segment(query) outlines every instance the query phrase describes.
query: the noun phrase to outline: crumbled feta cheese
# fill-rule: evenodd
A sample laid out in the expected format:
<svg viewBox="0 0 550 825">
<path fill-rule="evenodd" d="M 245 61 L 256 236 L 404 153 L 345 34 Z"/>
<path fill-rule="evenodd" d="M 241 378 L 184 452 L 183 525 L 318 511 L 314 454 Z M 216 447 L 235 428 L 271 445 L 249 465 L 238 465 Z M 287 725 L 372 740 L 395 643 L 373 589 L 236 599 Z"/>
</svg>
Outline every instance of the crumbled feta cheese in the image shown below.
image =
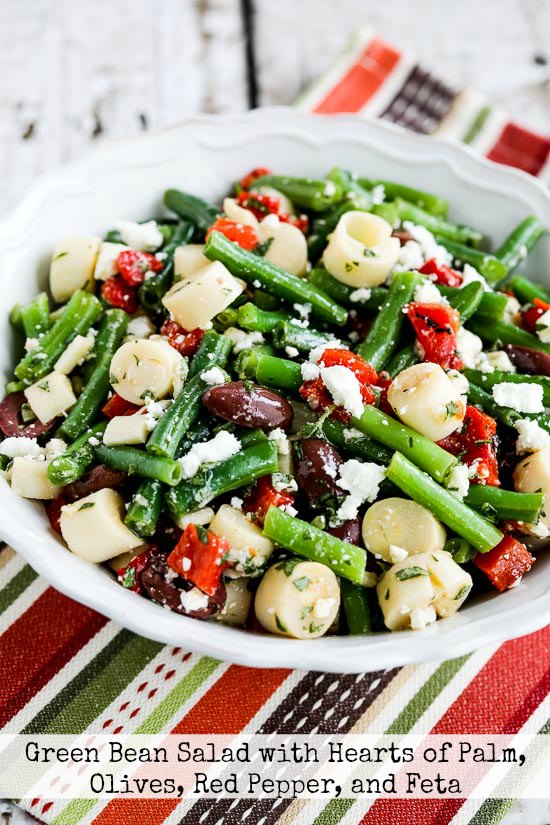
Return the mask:
<svg viewBox="0 0 550 825">
<path fill-rule="evenodd" d="M 98 446 L 101 442 L 101 440 L 95 436 L 91 436 L 88 440 L 89 444 L 94 447 Z"/>
<path fill-rule="evenodd" d="M 204 382 L 210 386 L 214 386 L 219 385 L 225 383 L 225 375 L 223 371 L 220 367 L 214 366 L 209 369 L 204 371 L 200 373 L 200 377 Z"/>
<path fill-rule="evenodd" d="M 0 442 L 0 453 L 10 458 L 22 457 L 27 458 L 38 458 L 45 456 L 45 450 L 37 444 L 37 438 L 19 437 L 9 437 Z"/>
<path fill-rule="evenodd" d="M 475 368 L 477 360 L 483 349 L 483 345 L 482 341 L 478 336 L 461 326 L 457 334 L 456 339 L 457 348 L 459 355 L 463 362 L 465 367 L 470 368 Z"/>
<path fill-rule="evenodd" d="M 296 508 L 294 507 L 289 503 L 281 506 L 280 509 L 293 517 L 297 515 L 298 512 Z"/>
<path fill-rule="evenodd" d="M 411 629 L 416 630 L 422 629 L 435 622 L 437 617 L 435 609 L 432 605 L 430 605 L 424 608 L 419 607 L 411 609 L 410 616 L 410 623 Z"/>
<path fill-rule="evenodd" d="M 235 496 L 233 496 L 230 500 L 230 505 L 234 508 L 238 510 L 242 510 L 243 503 L 243 499 L 239 497 Z"/>
<path fill-rule="evenodd" d="M 414 295 L 414 301 L 418 303 L 429 304 L 448 304 L 447 299 L 441 294 L 439 290 L 429 279 L 425 279 L 420 285 L 416 287 Z"/>
<path fill-rule="evenodd" d="M 533 452 L 540 450 L 550 445 L 550 434 L 539 425 L 537 421 L 529 419 L 519 419 L 513 424 L 519 435 L 516 444 L 516 452 L 519 454 Z"/>
<path fill-rule="evenodd" d="M 420 244 L 414 240 L 410 240 L 401 246 L 399 256 L 397 261 L 393 268 L 394 272 L 403 271 L 412 271 L 420 269 L 424 263 L 424 258 Z"/>
<path fill-rule="evenodd" d="M 501 350 L 497 350 L 495 351 L 486 353 L 486 360 L 491 368 L 490 370 L 484 369 L 480 365 L 478 368 L 482 371 L 490 372 L 496 370 L 504 372 L 514 373 L 516 372 L 516 368 L 505 351 Z"/>
<path fill-rule="evenodd" d="M 390 544 L 389 549 L 390 558 L 393 564 L 397 563 L 404 560 L 408 555 L 408 551 L 398 545 Z"/>
<path fill-rule="evenodd" d="M 503 317 L 505 321 L 511 323 L 515 323 L 516 318 L 521 310 L 521 306 L 518 300 L 513 296 L 507 296 L 507 303 L 505 307 Z"/>
<path fill-rule="evenodd" d="M 385 188 L 382 184 L 377 184 L 379 185 L 374 186 L 371 192 L 372 201 L 373 205 L 378 205 L 382 204 L 385 200 L 386 195 Z"/>
<path fill-rule="evenodd" d="M 344 520 L 355 518 L 359 508 L 363 502 L 373 502 L 377 497 L 380 485 L 385 477 L 386 471 L 384 467 L 371 462 L 361 462 L 356 459 L 350 459 L 342 464 L 339 469 L 339 478 L 337 482 L 338 486 L 349 493 L 337 513 L 339 519 Z"/>
<path fill-rule="evenodd" d="M 45 448 L 45 452 L 46 460 L 52 460 L 60 455 L 65 452 L 67 448 L 67 444 L 63 439 L 57 438 L 52 438 L 46 443 Z"/>
<path fill-rule="evenodd" d="M 181 393 L 185 384 L 189 370 L 188 362 L 186 358 L 182 358 L 177 365 L 173 382 L 173 398 L 176 399 Z M 212 356 L 212 353 L 208 354 Z"/>
<path fill-rule="evenodd" d="M 307 303 L 302 304 L 300 303 L 293 303 L 293 307 L 302 319 L 308 319 L 312 308 L 311 304 Z"/>
<path fill-rule="evenodd" d="M 24 347 L 26 352 L 30 352 L 38 346 L 39 342 L 38 338 L 27 338 Z"/>
<path fill-rule="evenodd" d="M 268 440 L 274 441 L 276 446 L 277 452 L 280 455 L 289 455 L 290 451 L 290 444 L 286 433 L 280 428 L 275 428 L 268 434 Z"/>
<path fill-rule="evenodd" d="M 535 524 L 525 524 L 525 528 L 527 529 L 529 533 L 537 538 L 542 539 L 548 538 L 550 535 L 550 529 L 540 520 Z"/>
<path fill-rule="evenodd" d="M 301 365 L 301 371 L 302 377 L 304 381 L 315 380 L 320 374 L 320 368 L 315 363 L 309 362 L 303 362 Z"/>
<path fill-rule="evenodd" d="M 326 618 L 330 615 L 335 603 L 335 599 L 332 597 L 325 598 L 318 598 L 314 605 L 313 613 L 313 617 L 317 619 L 322 619 Z"/>
<path fill-rule="evenodd" d="M 325 196 L 330 197 L 336 194 L 336 187 L 334 182 L 329 180 L 325 184 L 324 188 L 323 193 Z"/>
<path fill-rule="evenodd" d="M 234 327 L 229 327 L 223 334 L 232 342 L 233 348 L 233 352 L 236 354 L 257 344 L 263 343 L 265 339 L 262 333 L 255 331 L 247 333 Z"/>
<path fill-rule="evenodd" d="M 361 390 L 361 385 L 355 374 L 345 366 L 337 365 L 329 367 L 323 367 L 321 370 L 321 376 L 323 383 L 329 392 L 335 404 L 342 407 L 353 416 L 357 417 L 361 416 L 364 406 Z"/>
<path fill-rule="evenodd" d="M 542 342 L 546 344 L 550 344 L 550 310 L 548 310 L 541 316 L 540 316 L 536 323 L 536 328 L 538 337 Z"/>
<path fill-rule="evenodd" d="M 144 412 L 147 431 L 152 432 L 160 419 L 171 403 L 169 400 L 157 401 L 152 398 L 147 398 L 144 408 Z"/>
<path fill-rule="evenodd" d="M 156 221 L 152 220 L 141 224 L 132 221 L 122 220 L 115 225 L 115 229 L 119 232 L 122 240 L 130 247 L 137 250 L 153 252 L 163 243 L 163 236 L 159 229 Z"/>
<path fill-rule="evenodd" d="M 483 275 L 477 271 L 474 267 L 469 264 L 465 264 L 463 269 L 462 278 L 462 288 L 473 282 L 478 282 L 482 284 L 485 292 L 492 292 L 493 290 L 489 285 Z"/>
<path fill-rule="evenodd" d="M 140 493 L 136 493 L 133 498 L 133 502 L 138 505 L 144 507 L 148 506 L 149 502 L 147 498 L 143 495 Z"/>
<path fill-rule="evenodd" d="M 277 472 L 272 474 L 272 483 L 274 488 L 279 492 L 294 492 L 298 490 L 298 486 L 293 476 L 286 474 Z"/>
<path fill-rule="evenodd" d="M 190 590 L 180 594 L 180 601 L 184 611 L 189 612 L 196 611 L 208 607 L 209 601 L 208 596 L 196 587 L 194 587 Z"/>
<path fill-rule="evenodd" d="M 370 288 L 361 287 L 352 291 L 349 297 L 351 302 L 358 302 L 367 301 L 371 297 L 372 291 Z"/>
<path fill-rule="evenodd" d="M 446 265 L 450 265 L 452 261 L 451 255 L 442 245 L 438 244 L 433 234 L 426 228 L 409 221 L 403 221 L 403 227 L 420 246 L 424 260 L 436 259 L 437 263 Z"/>
<path fill-rule="evenodd" d="M 495 402 L 501 406 L 509 407 L 519 412 L 532 413 L 544 412 L 543 395 L 543 387 L 537 384 L 521 383 L 514 384 L 505 382 L 493 386 L 492 392 Z"/>
<path fill-rule="evenodd" d="M 139 316 L 134 318 L 128 323 L 127 332 L 127 336 L 133 338 L 143 339 L 147 338 L 156 332 L 155 326 L 147 316 Z"/>
<path fill-rule="evenodd" d="M 220 462 L 240 452 L 242 448 L 240 442 L 232 433 L 222 430 L 216 434 L 216 436 L 208 441 L 195 444 L 192 446 L 188 453 L 179 459 L 182 469 L 183 478 L 193 478 L 203 464 L 212 464 Z"/>
<path fill-rule="evenodd" d="M 470 484 L 469 481 L 469 475 L 470 469 L 467 465 L 459 463 L 453 467 L 447 482 L 447 490 L 460 499 L 463 499 L 468 493 Z"/>
<path fill-rule="evenodd" d="M 288 356 L 292 358 L 294 358 L 298 356 L 299 355 L 299 351 L 296 347 L 292 346 L 285 346 L 285 351 Z"/>
</svg>

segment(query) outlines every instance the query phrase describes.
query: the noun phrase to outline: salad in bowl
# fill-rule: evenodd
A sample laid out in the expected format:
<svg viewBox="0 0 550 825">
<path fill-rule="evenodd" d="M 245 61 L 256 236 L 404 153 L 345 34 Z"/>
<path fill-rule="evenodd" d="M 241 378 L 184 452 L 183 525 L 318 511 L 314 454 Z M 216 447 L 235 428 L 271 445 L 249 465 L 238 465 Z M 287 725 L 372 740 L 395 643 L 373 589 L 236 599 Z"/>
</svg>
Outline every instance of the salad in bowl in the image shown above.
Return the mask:
<svg viewBox="0 0 550 825">
<path fill-rule="evenodd" d="M 121 586 L 178 614 L 297 639 L 424 628 L 457 612 L 476 590 L 514 588 L 535 564 L 535 550 L 550 534 L 550 292 L 515 272 L 544 231 L 538 219 L 529 216 L 506 238 L 496 238 L 494 252 L 480 229 L 451 221 L 446 199 L 390 181 L 365 178 L 338 166 L 319 179 L 284 176 L 263 168 L 249 171 L 218 204 L 173 188 L 164 192 L 164 213 L 141 223 L 121 219 L 103 236 L 60 237 L 52 248 L 48 291 L 13 309 L 10 318 L 20 357 L 0 408 L 0 467 L 16 495 L 44 502 L 51 525 L 76 557 L 109 567 Z"/>
</svg>

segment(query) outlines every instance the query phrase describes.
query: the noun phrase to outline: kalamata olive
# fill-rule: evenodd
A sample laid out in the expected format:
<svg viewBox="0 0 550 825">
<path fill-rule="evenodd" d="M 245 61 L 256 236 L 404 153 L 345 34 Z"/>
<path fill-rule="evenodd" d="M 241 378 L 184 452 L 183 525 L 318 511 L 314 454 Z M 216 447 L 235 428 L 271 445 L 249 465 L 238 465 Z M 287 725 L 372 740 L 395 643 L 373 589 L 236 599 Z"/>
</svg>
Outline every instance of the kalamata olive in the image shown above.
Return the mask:
<svg viewBox="0 0 550 825">
<path fill-rule="evenodd" d="M 361 545 L 361 520 L 357 518 L 344 521 L 335 527 L 327 527 L 325 531 L 342 540 L 355 545 Z"/>
<path fill-rule="evenodd" d="M 413 240 L 411 233 L 406 230 L 395 230 L 392 232 L 392 236 L 398 238 L 402 246 L 409 241 Z"/>
<path fill-rule="evenodd" d="M 519 370 L 528 374 L 545 376 L 550 377 L 550 355 L 542 351 L 527 347 L 511 345 L 505 345 L 503 348 L 512 362 Z"/>
<path fill-rule="evenodd" d="M 207 607 L 187 612 L 183 608 L 180 597 L 182 592 L 191 589 L 192 585 L 180 579 L 169 581 L 166 577 L 169 569 L 166 562 L 166 557 L 163 553 L 152 557 L 149 567 L 141 572 L 140 577 L 141 584 L 151 599 L 177 613 L 198 619 L 206 619 L 224 607 L 226 596 L 226 588 L 222 579 L 214 595 L 210 597 Z"/>
<path fill-rule="evenodd" d="M 78 480 L 66 486 L 63 491 L 68 501 L 75 501 L 86 496 L 105 488 L 115 488 L 121 486 L 128 476 L 124 473 L 110 468 L 104 465 L 98 465 L 86 473 Z"/>
<path fill-rule="evenodd" d="M 240 426 L 253 429 L 257 428 L 268 429 L 281 428 L 287 430 L 292 423 L 293 413 L 291 404 L 286 400 L 272 391 L 244 381 L 238 381 L 212 387 L 204 393 L 202 400 L 205 407 L 212 413 L 224 419 Z"/>
<path fill-rule="evenodd" d="M 46 423 L 42 423 L 38 420 L 25 426 L 20 416 L 21 408 L 27 401 L 23 392 L 16 392 L 8 395 L 0 404 L 0 429 L 6 437 L 19 437 L 36 438 L 45 433 L 53 427 L 55 420 Z"/>
<path fill-rule="evenodd" d="M 311 503 L 318 502 L 323 496 L 342 496 L 343 490 L 336 484 L 342 459 L 337 450 L 326 440 L 319 438 L 305 438 L 294 445 L 295 460 L 294 464 L 295 478 L 300 489 Z"/>
</svg>

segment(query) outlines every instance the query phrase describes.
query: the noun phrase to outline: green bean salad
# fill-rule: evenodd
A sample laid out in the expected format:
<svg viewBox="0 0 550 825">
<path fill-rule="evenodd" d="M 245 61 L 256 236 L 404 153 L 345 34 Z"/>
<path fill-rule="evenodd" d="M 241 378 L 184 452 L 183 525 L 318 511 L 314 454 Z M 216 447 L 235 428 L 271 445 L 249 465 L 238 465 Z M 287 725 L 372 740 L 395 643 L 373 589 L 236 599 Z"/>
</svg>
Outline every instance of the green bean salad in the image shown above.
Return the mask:
<svg viewBox="0 0 550 825">
<path fill-rule="evenodd" d="M 550 531 L 550 292 L 516 272 L 545 229 L 529 216 L 493 250 L 480 229 L 452 222 L 444 197 L 335 168 L 321 179 L 291 177 L 256 168 L 235 184 L 220 204 L 174 189 L 164 192 L 164 214 L 139 223 L 122 219 L 102 237 L 63 237 L 52 251 L 48 292 L 12 309 L 10 319 L 21 356 L 0 406 L 0 469 L 16 495 L 43 501 L 51 525 L 73 554 L 91 563 L 106 564 L 123 587 L 179 614 L 299 639 L 406 629 L 421 630 L 460 609 L 472 592 L 518 586 Z"/>
</svg>

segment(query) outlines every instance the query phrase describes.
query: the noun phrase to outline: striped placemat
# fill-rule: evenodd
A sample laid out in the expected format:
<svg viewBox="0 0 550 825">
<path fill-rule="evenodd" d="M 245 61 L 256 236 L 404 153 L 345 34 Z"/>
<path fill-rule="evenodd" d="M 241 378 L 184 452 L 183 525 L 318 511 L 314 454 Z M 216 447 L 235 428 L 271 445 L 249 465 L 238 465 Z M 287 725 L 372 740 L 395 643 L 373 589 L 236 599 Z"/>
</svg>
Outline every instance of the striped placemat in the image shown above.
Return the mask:
<svg viewBox="0 0 550 825">
<path fill-rule="evenodd" d="M 0 686 L 0 729 L 5 732 L 44 733 L 293 733 L 516 733 L 526 729 L 548 730 L 550 674 L 548 663 L 550 628 L 499 646 L 487 647 L 458 659 L 354 675 L 281 670 L 258 670 L 230 665 L 144 639 L 54 591 L 9 548 L 0 551 L 0 660 L 3 664 Z M 445 135 L 465 141 L 489 157 L 539 175 L 549 175 L 550 140 L 518 127 L 474 93 L 456 92 L 401 53 L 363 29 L 332 69 L 300 98 L 298 106 L 320 112 L 355 112 L 387 119 L 423 133 Z M 513 802 L 503 788 L 501 800 L 333 800 L 206 800 L 192 803 L 163 800 L 90 802 L 29 799 L 18 803 L 39 820 L 57 825 L 95 822 L 104 825 L 156 825 L 161 822 L 191 825 L 291 825 L 406 825 L 494 825 Z"/>
</svg>

